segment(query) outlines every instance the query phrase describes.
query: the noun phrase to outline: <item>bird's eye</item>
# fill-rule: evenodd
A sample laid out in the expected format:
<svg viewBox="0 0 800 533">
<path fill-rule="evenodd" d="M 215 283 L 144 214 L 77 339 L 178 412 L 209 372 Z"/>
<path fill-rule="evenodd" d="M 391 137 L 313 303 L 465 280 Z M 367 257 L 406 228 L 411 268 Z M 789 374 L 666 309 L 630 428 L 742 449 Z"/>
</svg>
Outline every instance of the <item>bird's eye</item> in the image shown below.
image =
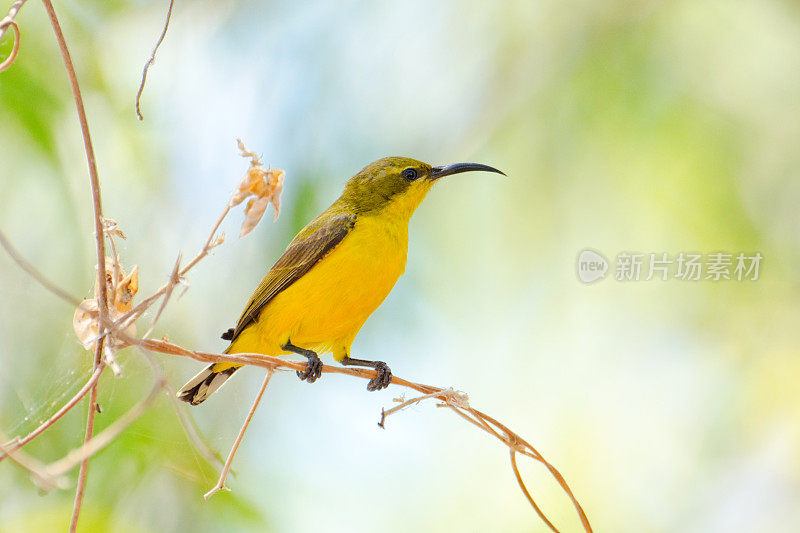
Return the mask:
<svg viewBox="0 0 800 533">
<path fill-rule="evenodd" d="M 412 168 L 407 168 L 403 170 L 402 175 L 403 178 L 409 181 L 414 181 L 417 177 L 417 173 L 416 169 Z"/>
</svg>

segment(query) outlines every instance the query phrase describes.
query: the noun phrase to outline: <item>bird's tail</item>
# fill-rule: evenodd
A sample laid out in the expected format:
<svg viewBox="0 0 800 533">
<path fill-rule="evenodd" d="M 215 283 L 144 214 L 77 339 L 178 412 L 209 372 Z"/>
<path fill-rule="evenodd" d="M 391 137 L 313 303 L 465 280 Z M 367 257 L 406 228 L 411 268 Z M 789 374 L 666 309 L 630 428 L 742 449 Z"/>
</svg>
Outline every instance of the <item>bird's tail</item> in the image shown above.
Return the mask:
<svg viewBox="0 0 800 533">
<path fill-rule="evenodd" d="M 210 365 L 194 377 L 179 390 L 177 394 L 178 398 L 193 405 L 197 405 L 201 403 L 209 396 L 221 387 L 234 372 L 243 365 L 228 363 L 215 363 Z"/>
</svg>

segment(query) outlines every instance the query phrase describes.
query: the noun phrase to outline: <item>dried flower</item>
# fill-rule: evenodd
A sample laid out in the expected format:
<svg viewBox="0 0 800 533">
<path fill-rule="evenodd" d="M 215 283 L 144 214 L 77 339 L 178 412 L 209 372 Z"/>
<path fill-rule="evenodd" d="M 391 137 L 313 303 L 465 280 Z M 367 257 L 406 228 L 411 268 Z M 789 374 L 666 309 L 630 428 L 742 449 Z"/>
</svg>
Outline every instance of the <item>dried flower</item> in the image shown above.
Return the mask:
<svg viewBox="0 0 800 533">
<path fill-rule="evenodd" d="M 103 230 L 107 235 L 119 237 L 126 240 L 126 237 L 122 231 L 119 228 L 118 222 L 116 220 L 109 218 L 103 218 L 102 221 Z"/>
<path fill-rule="evenodd" d="M 131 310 L 133 298 L 138 291 L 138 267 L 134 266 L 129 275 L 118 262 L 107 256 L 106 260 L 105 277 L 107 300 L 107 305 L 111 319 L 115 320 Z M 99 285 L 96 281 L 94 290 L 95 298 L 83 300 L 76 309 L 73 318 L 73 329 L 84 348 L 88 350 L 94 350 L 99 336 L 99 310 L 98 306 L 99 290 Z M 104 347 L 104 358 L 115 374 L 119 375 L 120 370 L 114 359 L 114 353 L 123 347 L 123 343 L 112 336 L 107 337 Z M 126 335 L 134 336 L 136 332 L 135 325 L 131 324 L 123 330 Z"/>
<path fill-rule="evenodd" d="M 264 169 L 258 155 L 246 149 L 241 140 L 237 140 L 242 157 L 250 158 L 250 166 L 245 176 L 240 183 L 230 202 L 231 207 L 238 205 L 252 195 L 245 208 L 245 216 L 240 235 L 242 237 L 254 229 L 265 213 L 268 205 L 272 205 L 275 212 L 273 221 L 278 218 L 280 210 L 280 196 L 282 192 L 285 172 L 279 169 Z"/>
</svg>

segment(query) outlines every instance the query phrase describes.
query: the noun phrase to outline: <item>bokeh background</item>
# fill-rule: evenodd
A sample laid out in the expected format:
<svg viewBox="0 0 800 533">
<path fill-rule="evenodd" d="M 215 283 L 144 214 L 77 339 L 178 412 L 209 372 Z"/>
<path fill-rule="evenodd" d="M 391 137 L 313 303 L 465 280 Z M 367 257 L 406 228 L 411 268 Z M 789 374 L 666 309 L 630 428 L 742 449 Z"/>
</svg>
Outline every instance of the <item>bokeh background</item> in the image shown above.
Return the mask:
<svg viewBox="0 0 800 533">
<path fill-rule="evenodd" d="M 220 333 L 234 323 L 253 288 L 296 231 L 337 197 L 345 179 L 379 156 L 407 155 L 438 164 L 476 160 L 503 168 L 511 178 L 468 173 L 437 184 L 412 221 L 407 272 L 353 345 L 356 356 L 386 360 L 399 377 L 467 390 L 473 403 L 522 434 L 562 471 L 599 532 L 787 532 L 800 530 L 800 314 L 798 310 L 800 257 L 800 8 L 795 2 L 771 0 L 425 2 L 179 1 L 143 97 L 144 123 L 137 120 L 132 109 L 142 67 L 163 24 L 167 2 L 67 1 L 57 5 L 83 88 L 100 169 L 105 210 L 129 236 L 120 249 L 125 265 L 139 264 L 142 295 L 164 283 L 180 250 L 187 256 L 198 250 L 247 165 L 236 153 L 236 137 L 287 173 L 281 217 L 238 241 L 239 211 L 224 224 L 229 240 L 191 273 L 189 292 L 169 306 L 155 333 L 194 348 L 221 350 Z M 451 414 L 429 405 L 417 406 L 377 427 L 379 414 L 402 390 L 368 394 L 362 382 L 331 374 L 310 387 L 287 373 L 274 378 L 234 463 L 233 492 L 202 500 L 215 481 L 214 471 L 190 446 L 166 397 L 91 462 L 82 531 L 545 531 L 516 485 L 504 447 Z M 29 1 L 17 18 L 24 34 L 19 58 L 0 80 L 0 227 L 39 269 L 78 296 L 90 297 L 95 262 L 88 177 L 77 120 L 57 46 L 41 5 Z M 7 436 L 27 433 L 77 391 L 90 372 L 91 360 L 72 334 L 72 308 L 49 295 L 0 253 L 0 427 Z M 575 257 L 588 246 L 612 259 L 618 252 L 760 252 L 765 258 L 757 282 L 578 282 Z M 73 502 L 73 490 L 40 495 L 25 473 L 6 462 L 0 466 L 0 532 L 65 530 Z M 251 368 L 192 414 L 212 448 L 226 454 L 264 374 Z M 98 427 L 103 428 L 147 392 L 151 374 L 137 353 L 124 353 L 122 378 L 103 376 Z M 539 464 L 521 463 L 536 500 L 566 532 L 580 529 L 571 504 Z M 86 408 L 82 405 L 26 448 L 44 461 L 56 459 L 81 442 Z M 158 357 L 174 388 L 196 372 L 200 363 Z M 9 34 L 0 43 L 0 58 L 12 48 Z"/>
</svg>

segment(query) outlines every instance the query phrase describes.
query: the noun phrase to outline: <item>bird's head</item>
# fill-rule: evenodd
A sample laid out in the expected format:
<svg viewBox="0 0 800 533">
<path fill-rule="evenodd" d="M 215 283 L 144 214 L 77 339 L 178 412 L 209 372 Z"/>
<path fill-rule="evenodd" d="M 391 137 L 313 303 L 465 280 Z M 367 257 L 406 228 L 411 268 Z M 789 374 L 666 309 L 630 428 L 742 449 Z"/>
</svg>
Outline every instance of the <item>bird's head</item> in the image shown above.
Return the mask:
<svg viewBox="0 0 800 533">
<path fill-rule="evenodd" d="M 474 163 L 460 163 L 443 166 L 434 166 L 414 159 L 403 157 L 385 157 L 366 166 L 348 181 L 340 200 L 346 203 L 349 208 L 360 214 L 384 212 L 394 214 L 401 217 L 409 218 L 431 188 L 434 182 L 445 176 L 472 171 L 485 171 L 505 174 L 499 170 L 486 165 Z"/>
</svg>

